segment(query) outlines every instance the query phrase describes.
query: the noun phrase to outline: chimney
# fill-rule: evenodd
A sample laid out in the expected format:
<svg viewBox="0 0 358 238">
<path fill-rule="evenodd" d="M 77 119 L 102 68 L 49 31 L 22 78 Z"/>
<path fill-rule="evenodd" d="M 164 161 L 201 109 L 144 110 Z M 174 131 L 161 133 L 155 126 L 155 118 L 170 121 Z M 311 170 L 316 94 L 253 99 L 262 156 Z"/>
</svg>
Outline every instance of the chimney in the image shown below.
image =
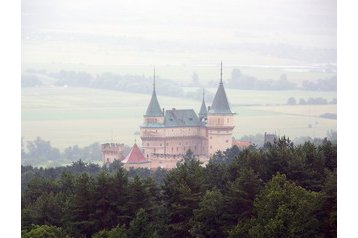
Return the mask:
<svg viewBox="0 0 358 238">
<path fill-rule="evenodd" d="M 162 108 L 163 116 L 165 111 L 165 110 L 166 109 Z"/>
<path fill-rule="evenodd" d="M 209 105 L 208 107 L 208 111 L 210 111 L 211 107 Z"/>
</svg>

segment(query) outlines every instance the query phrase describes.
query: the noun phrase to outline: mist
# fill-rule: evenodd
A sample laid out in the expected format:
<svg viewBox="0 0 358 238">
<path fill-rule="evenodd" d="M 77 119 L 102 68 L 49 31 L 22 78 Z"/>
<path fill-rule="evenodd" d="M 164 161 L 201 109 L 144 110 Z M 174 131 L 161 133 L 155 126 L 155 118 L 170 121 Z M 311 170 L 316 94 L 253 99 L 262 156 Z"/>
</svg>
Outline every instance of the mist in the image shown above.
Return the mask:
<svg viewBox="0 0 358 238">
<path fill-rule="evenodd" d="M 226 66 L 254 65 L 304 65 L 336 63 L 337 26 L 336 1 L 328 0 L 297 0 L 287 1 L 281 0 L 261 1 L 257 0 L 249 1 L 130 1 L 102 1 L 35 0 L 22 2 L 22 67 L 55 67 L 67 69 L 74 65 L 83 65 L 103 67 L 132 66 L 159 66 L 170 65 L 208 66 L 217 65 L 221 59 Z"/>
</svg>

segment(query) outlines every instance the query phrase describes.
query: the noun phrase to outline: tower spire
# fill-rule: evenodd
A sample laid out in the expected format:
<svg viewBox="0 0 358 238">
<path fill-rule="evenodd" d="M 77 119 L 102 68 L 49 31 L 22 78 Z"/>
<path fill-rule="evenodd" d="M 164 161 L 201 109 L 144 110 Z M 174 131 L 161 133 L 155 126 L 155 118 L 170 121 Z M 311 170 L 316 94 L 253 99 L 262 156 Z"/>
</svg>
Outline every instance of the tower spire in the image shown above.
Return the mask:
<svg viewBox="0 0 358 238">
<path fill-rule="evenodd" d="M 199 113 L 199 117 L 201 121 L 204 117 L 205 119 L 207 115 L 207 108 L 205 102 L 205 90 L 203 87 L 203 94 L 202 103 Z"/>
<path fill-rule="evenodd" d="M 153 90 L 155 90 L 155 68 L 154 66 L 154 71 L 153 84 Z"/>
<path fill-rule="evenodd" d="M 150 117 L 162 116 L 163 114 L 161 109 L 156 95 L 155 82 L 155 68 L 154 66 L 153 82 L 153 86 L 152 97 L 147 109 L 145 116 L 152 116 Z"/>
<path fill-rule="evenodd" d="M 224 83 L 222 81 L 222 60 L 221 63 L 221 71 L 220 84 Z"/>
</svg>

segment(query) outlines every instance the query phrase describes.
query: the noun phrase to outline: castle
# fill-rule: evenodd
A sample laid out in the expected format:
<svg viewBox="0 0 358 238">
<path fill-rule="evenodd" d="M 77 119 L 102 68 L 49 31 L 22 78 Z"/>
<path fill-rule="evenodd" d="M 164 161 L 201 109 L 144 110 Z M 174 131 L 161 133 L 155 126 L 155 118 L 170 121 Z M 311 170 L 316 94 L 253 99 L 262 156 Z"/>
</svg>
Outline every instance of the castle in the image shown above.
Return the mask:
<svg viewBox="0 0 358 238">
<path fill-rule="evenodd" d="M 193 109 L 177 109 L 173 108 L 169 110 L 161 109 L 156 93 L 155 82 L 155 72 L 154 79 L 152 96 L 144 116 L 144 122 L 140 127 L 140 135 L 142 142 L 142 151 L 146 159 L 150 160 L 152 164 L 151 167 L 175 167 L 177 161 L 181 159 L 183 154 L 190 149 L 196 157 L 205 162 L 218 150 L 224 151 L 232 146 L 233 141 L 232 137 L 234 126 L 234 114 L 230 107 L 223 83 L 222 78 L 222 63 L 221 66 L 221 73 L 220 82 L 215 96 L 211 106 L 207 108 L 205 103 L 204 94 L 200 110 L 197 115 Z"/>
<path fill-rule="evenodd" d="M 144 121 L 140 128 L 140 137 L 142 141 L 141 152 L 136 143 L 125 159 L 122 153 L 124 147 L 120 144 L 106 144 L 102 145 L 102 153 L 104 163 L 112 162 L 116 159 L 121 160 L 124 164 L 126 168 L 133 167 L 138 167 L 155 168 L 160 167 L 168 169 L 175 167 L 177 163 L 188 150 L 191 150 L 196 157 L 203 162 L 207 162 L 212 155 L 219 150 L 224 151 L 235 144 L 233 140 L 234 118 L 235 113 L 231 110 L 222 80 L 222 63 L 221 66 L 221 74 L 219 85 L 211 106 L 207 108 L 204 97 L 204 92 L 200 110 L 198 114 L 192 109 L 179 109 L 173 108 L 169 110 L 161 109 L 156 93 L 155 82 L 155 70 L 154 72 L 152 96 L 144 116 Z"/>
</svg>

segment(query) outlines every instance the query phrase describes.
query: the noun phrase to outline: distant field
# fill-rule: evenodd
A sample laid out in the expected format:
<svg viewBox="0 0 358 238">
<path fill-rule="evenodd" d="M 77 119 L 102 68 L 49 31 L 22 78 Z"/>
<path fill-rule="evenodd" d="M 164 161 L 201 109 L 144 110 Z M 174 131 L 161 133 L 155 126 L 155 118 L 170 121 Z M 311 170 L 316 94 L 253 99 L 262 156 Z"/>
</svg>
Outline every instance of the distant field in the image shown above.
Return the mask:
<svg viewBox="0 0 358 238">
<path fill-rule="evenodd" d="M 296 72 L 288 69 L 277 67 L 248 66 L 232 65 L 227 65 L 224 60 L 223 65 L 223 80 L 226 81 L 231 77 L 232 69 L 239 69 L 242 74 L 253 76 L 261 80 L 268 80 L 266 79 L 278 80 L 282 74 L 286 74 L 288 80 L 296 83 L 300 85 L 303 80 L 310 80 L 314 81 L 320 79 L 331 77 L 337 74 L 333 73 L 305 71 Z M 198 74 L 199 78 L 199 82 L 205 85 L 212 80 L 217 81 L 220 77 L 220 61 L 201 65 L 196 63 L 185 65 L 156 65 L 157 77 L 185 83 L 188 83 L 192 82 L 192 76 L 194 72 Z M 153 66 L 141 65 L 85 65 L 81 64 L 67 65 L 46 64 L 40 65 L 27 64 L 23 69 L 47 69 L 51 72 L 57 72 L 61 70 L 70 70 L 87 72 L 93 75 L 109 72 L 116 74 L 144 75 L 148 77 L 152 77 L 153 71 Z M 284 65 L 295 65 L 296 62 L 292 62 L 287 60 L 278 60 L 277 58 L 265 57 L 259 57 L 263 59 L 262 64 L 268 63 L 270 65 Z M 249 57 L 244 57 L 245 60 L 240 61 L 236 56 L 235 59 L 230 60 L 230 62 L 248 62 Z M 254 57 L 252 63 L 257 63 L 257 57 Z M 42 80 L 53 81 L 51 78 L 46 79 L 42 78 Z"/>
<path fill-rule="evenodd" d="M 135 139 L 139 140 L 138 131 L 145 111 L 150 99 L 150 95 L 121 92 L 117 91 L 76 88 L 65 88 L 50 87 L 46 88 L 22 88 L 22 136 L 26 141 L 34 139 L 38 136 L 50 141 L 54 146 L 62 149 L 68 146 L 75 145 L 85 146 L 94 142 L 102 143 L 112 141 L 132 144 Z M 277 105 L 286 103 L 287 99 L 292 96 L 297 98 L 320 97 L 330 100 L 336 97 L 336 92 L 273 91 L 257 91 L 227 90 L 230 102 L 233 106 L 233 110 L 237 113 L 236 120 L 235 136 L 239 137 L 246 134 L 252 134 L 268 132 L 275 132 L 281 135 L 286 135 L 292 138 L 300 136 L 325 136 L 328 130 L 336 130 L 336 120 L 320 118 L 318 116 L 324 113 L 336 113 L 336 105 L 304 106 L 295 106 Z M 162 97 L 158 91 L 158 98 L 162 107 L 169 108 L 192 108 L 198 112 L 201 102 L 182 98 Z M 246 104 L 257 104 L 264 105 L 269 104 L 272 106 L 241 106 Z M 213 92 L 217 89 L 208 89 Z"/>
</svg>

